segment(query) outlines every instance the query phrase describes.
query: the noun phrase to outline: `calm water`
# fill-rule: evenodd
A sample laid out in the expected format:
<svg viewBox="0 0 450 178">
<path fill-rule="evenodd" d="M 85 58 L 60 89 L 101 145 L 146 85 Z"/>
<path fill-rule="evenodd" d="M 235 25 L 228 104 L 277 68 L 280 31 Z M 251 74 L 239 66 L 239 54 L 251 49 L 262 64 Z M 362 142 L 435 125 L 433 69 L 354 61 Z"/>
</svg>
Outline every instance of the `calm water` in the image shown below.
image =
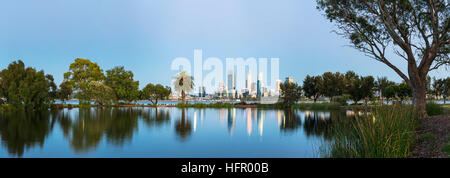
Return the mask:
<svg viewBox="0 0 450 178">
<path fill-rule="evenodd" d="M 98 108 L 86 109 L 79 109 L 75 108 L 36 114 L 17 113 L 0 115 L 0 157 L 165 157 L 309 157 L 320 157 L 319 147 L 330 138 L 329 129 L 335 119 L 347 119 L 348 112 L 319 112 L 295 110 L 290 112 L 281 110 L 263 110 L 254 108 L 242 109 L 189 109 L 167 108 L 122 108 L 102 109 Z"/>
</svg>

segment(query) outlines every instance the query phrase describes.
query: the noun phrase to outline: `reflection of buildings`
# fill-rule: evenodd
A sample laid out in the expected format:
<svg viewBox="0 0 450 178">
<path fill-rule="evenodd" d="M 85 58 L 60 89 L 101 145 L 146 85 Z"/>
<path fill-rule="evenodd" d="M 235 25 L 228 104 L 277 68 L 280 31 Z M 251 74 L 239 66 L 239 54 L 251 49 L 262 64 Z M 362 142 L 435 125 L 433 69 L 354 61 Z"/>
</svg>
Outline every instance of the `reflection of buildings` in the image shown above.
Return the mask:
<svg viewBox="0 0 450 178">
<path fill-rule="evenodd" d="M 257 109 L 257 121 L 259 133 L 260 136 L 262 136 L 263 132 L 263 126 L 264 114 L 263 110 L 259 109 L 258 111 Z"/>
<path fill-rule="evenodd" d="M 247 121 L 247 132 L 250 137 L 252 130 L 252 110 L 251 108 L 247 108 L 246 110 L 247 114 L 247 119 L 246 117 Z"/>
<path fill-rule="evenodd" d="M 231 136 L 232 135 L 233 135 L 234 130 L 235 126 L 236 109 L 237 108 L 229 108 L 228 111 L 228 130 Z"/>
</svg>

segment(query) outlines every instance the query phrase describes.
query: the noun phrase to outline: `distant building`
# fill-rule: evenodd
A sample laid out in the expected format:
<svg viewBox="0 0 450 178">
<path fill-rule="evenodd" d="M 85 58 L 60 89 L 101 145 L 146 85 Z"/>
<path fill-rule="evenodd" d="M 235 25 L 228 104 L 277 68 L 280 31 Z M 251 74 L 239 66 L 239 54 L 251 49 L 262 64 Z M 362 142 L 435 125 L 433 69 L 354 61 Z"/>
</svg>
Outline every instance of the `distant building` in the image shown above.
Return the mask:
<svg viewBox="0 0 450 178">
<path fill-rule="evenodd" d="M 200 86 L 199 89 L 199 95 L 197 96 L 202 97 L 206 97 L 206 91 L 204 86 Z"/>
<path fill-rule="evenodd" d="M 294 82 L 292 77 L 286 77 L 286 82 L 293 83 Z"/>
</svg>

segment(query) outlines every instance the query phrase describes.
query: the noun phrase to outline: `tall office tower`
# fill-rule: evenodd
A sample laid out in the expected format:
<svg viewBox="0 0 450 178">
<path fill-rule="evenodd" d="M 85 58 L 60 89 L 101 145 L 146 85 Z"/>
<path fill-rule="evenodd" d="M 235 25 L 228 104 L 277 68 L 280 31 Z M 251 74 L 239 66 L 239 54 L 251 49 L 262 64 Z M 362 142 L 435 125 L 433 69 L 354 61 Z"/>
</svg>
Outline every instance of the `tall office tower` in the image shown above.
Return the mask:
<svg viewBox="0 0 450 178">
<path fill-rule="evenodd" d="M 280 88 L 281 82 L 281 80 L 277 80 L 276 83 L 276 91 L 274 92 L 280 92 L 281 90 L 281 86 Z"/>
<path fill-rule="evenodd" d="M 293 78 L 291 77 L 286 77 L 286 82 L 293 83 Z"/>
<path fill-rule="evenodd" d="M 251 90 L 252 76 L 250 72 L 249 72 L 247 76 L 246 87 L 249 91 L 251 94 Z"/>
<path fill-rule="evenodd" d="M 257 88 L 257 83 L 253 82 L 252 81 L 251 88 L 250 92 L 251 91 L 250 93 L 256 92 Z"/>
<path fill-rule="evenodd" d="M 229 92 L 231 92 L 231 91 L 236 89 L 236 75 L 235 77 L 234 72 L 235 71 L 232 70 L 228 71 L 227 80 L 227 84 Z"/>
<path fill-rule="evenodd" d="M 262 72 L 258 75 L 257 86 L 257 97 L 261 97 L 262 95 L 262 90 L 261 92 L 262 86 L 262 74 L 263 76 Z"/>
</svg>

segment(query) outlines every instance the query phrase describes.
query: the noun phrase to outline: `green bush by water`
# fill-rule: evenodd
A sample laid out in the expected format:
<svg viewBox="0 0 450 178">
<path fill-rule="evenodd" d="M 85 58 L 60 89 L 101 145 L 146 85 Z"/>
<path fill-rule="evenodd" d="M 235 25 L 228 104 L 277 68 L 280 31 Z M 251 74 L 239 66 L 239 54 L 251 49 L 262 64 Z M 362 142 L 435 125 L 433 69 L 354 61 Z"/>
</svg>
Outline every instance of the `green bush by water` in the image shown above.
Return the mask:
<svg viewBox="0 0 450 178">
<path fill-rule="evenodd" d="M 295 109 L 312 110 L 335 110 L 339 109 L 341 105 L 338 103 L 330 102 L 332 103 L 298 103 L 293 105 L 294 110 Z"/>
<path fill-rule="evenodd" d="M 441 107 L 442 106 L 433 102 L 430 102 L 426 104 L 426 111 L 429 116 L 441 115 L 444 114 L 444 109 Z"/>
<path fill-rule="evenodd" d="M 351 119 L 341 120 L 334 124 L 332 130 L 334 137 L 331 142 L 325 145 L 326 148 L 322 149 L 325 157 L 342 158 L 404 158 L 410 156 L 410 149 L 415 140 L 415 132 L 418 125 L 418 115 L 411 106 L 403 105 L 397 105 L 393 106 L 378 106 L 373 109 L 373 113 L 369 113 L 364 116 Z"/>
</svg>

